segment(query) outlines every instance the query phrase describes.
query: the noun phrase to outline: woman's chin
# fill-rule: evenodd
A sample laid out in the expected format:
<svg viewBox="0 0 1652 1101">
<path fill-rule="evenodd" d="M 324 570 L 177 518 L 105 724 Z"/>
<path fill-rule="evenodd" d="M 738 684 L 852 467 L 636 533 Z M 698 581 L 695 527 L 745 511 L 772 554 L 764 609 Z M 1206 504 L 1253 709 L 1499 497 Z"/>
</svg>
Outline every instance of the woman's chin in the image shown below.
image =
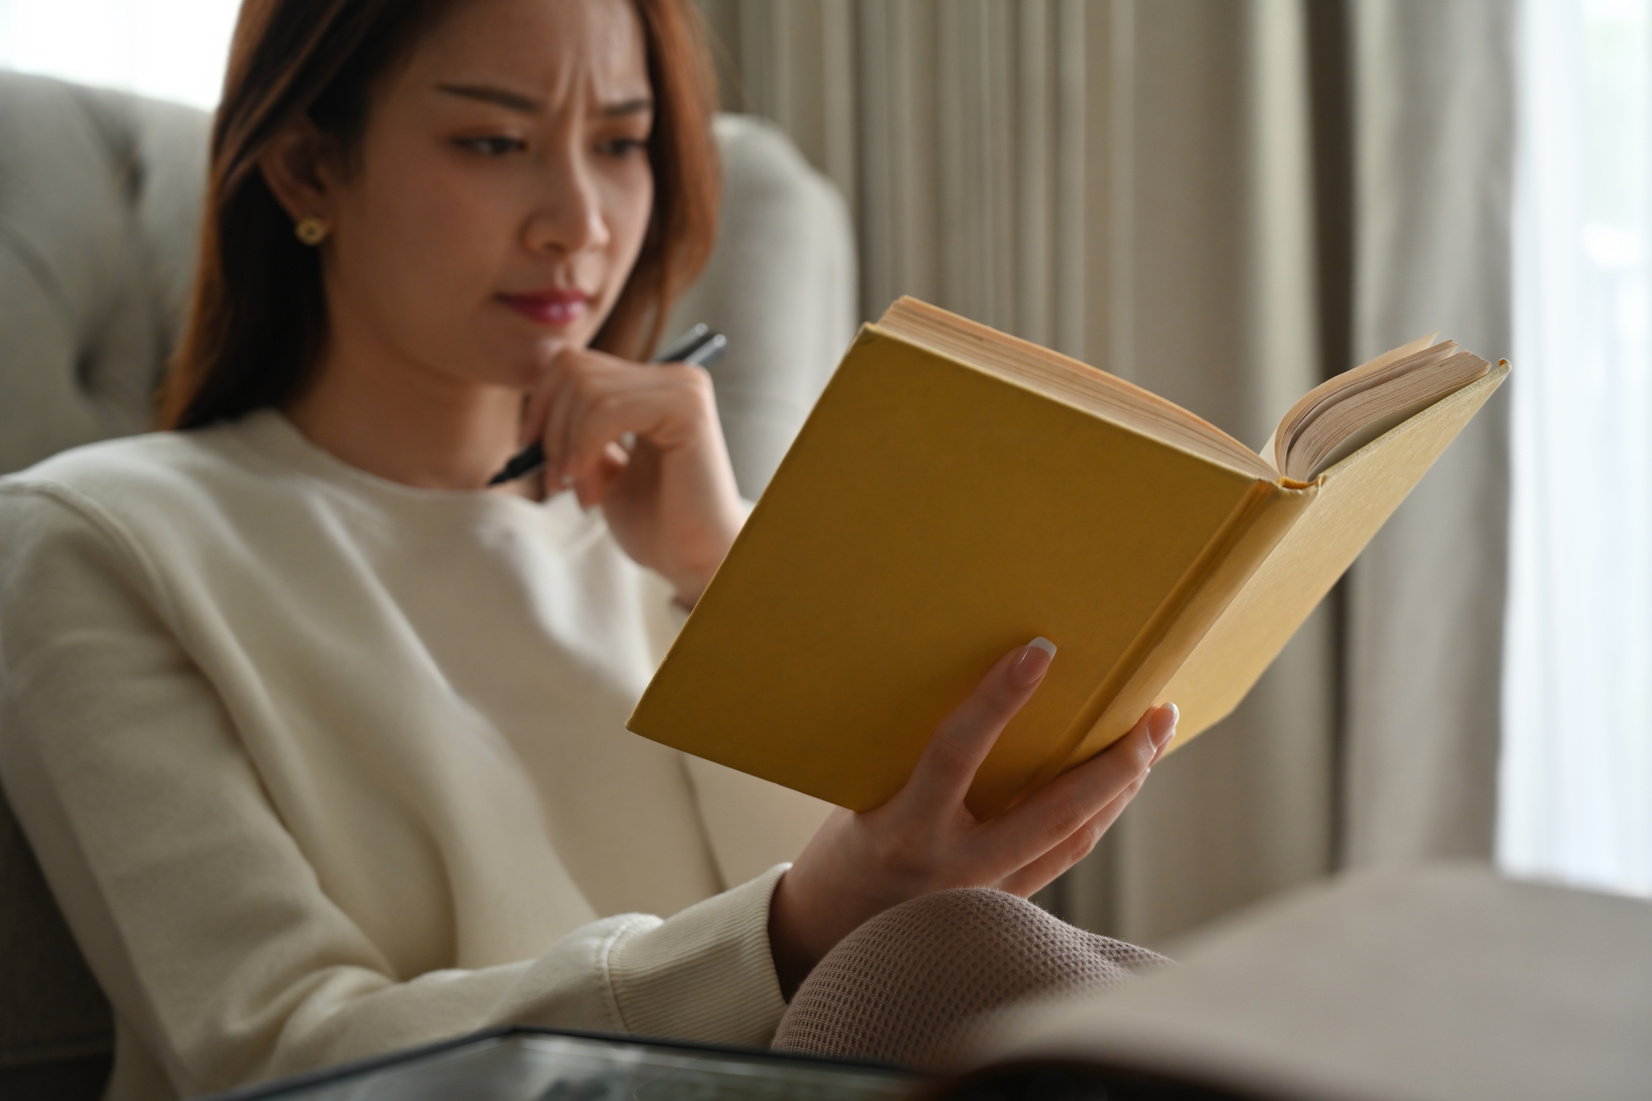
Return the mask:
<svg viewBox="0 0 1652 1101">
<path fill-rule="evenodd" d="M 585 340 L 559 334 L 540 334 L 531 340 L 525 341 L 519 337 L 514 341 L 492 343 L 497 354 L 489 355 L 479 362 L 473 358 L 466 374 L 476 381 L 522 391 L 529 391 L 537 386 L 556 357 L 568 349 L 583 347 Z"/>
<path fill-rule="evenodd" d="M 512 355 L 512 359 L 524 365 L 535 381 L 547 366 L 559 355 L 566 351 L 584 349 L 596 335 L 587 325 L 575 325 L 560 330 L 541 325 L 524 341 L 519 337 Z"/>
<path fill-rule="evenodd" d="M 564 339 L 546 339 L 537 342 L 523 353 L 503 361 L 490 380 L 513 389 L 529 391 L 537 387 L 558 355 L 571 348 L 583 347 L 582 343 Z"/>
</svg>

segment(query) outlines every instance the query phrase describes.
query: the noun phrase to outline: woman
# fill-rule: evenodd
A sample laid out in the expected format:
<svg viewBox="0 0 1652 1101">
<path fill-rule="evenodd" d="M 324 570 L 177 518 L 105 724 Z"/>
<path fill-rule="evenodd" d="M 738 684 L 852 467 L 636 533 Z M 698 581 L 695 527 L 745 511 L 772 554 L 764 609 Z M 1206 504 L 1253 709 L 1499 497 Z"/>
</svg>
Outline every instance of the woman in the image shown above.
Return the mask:
<svg viewBox="0 0 1652 1101">
<path fill-rule="evenodd" d="M 906 789 L 872 814 L 831 813 L 791 866 L 785 843 L 755 878 L 734 858 L 819 817 L 810 806 L 624 733 L 623 716 L 730 544 L 743 516 L 703 372 L 641 365 L 672 297 L 703 260 L 713 233 L 715 178 L 704 53 L 686 0 L 246 0 L 214 135 L 211 187 L 191 329 L 164 404 L 170 432 L 73 451 L 0 484 L 0 776 L 117 1016 L 116 1100 L 207 1091 L 500 1023 L 562 1025 L 763 1044 L 791 991 L 842 935 L 890 905 L 942 887 L 987 884 L 1026 896 L 1085 854 L 1130 799 L 1173 731 L 1174 709 L 1155 709 L 1116 747 L 990 823 L 975 823 L 961 803 L 972 773 L 1005 723 L 1036 689 L 1054 649 L 1040 639 L 1003 657 L 937 732 Z M 512 451 L 537 438 L 550 458 L 541 482 L 485 489 Z"/>
</svg>

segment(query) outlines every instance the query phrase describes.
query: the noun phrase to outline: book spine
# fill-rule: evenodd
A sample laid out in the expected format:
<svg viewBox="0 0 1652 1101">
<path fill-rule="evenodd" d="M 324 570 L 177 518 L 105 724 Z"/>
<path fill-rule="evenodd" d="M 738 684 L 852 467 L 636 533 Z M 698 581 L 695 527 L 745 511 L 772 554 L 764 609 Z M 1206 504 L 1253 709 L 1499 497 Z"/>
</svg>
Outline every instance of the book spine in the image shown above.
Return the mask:
<svg viewBox="0 0 1652 1101">
<path fill-rule="evenodd" d="M 1129 731 L 1242 588 L 1315 497 L 1318 487 L 1295 488 L 1259 480 L 1239 503 L 1070 724 L 1061 741 L 1062 748 L 1026 789 L 1036 790 L 1067 769 L 1091 757 Z"/>
</svg>

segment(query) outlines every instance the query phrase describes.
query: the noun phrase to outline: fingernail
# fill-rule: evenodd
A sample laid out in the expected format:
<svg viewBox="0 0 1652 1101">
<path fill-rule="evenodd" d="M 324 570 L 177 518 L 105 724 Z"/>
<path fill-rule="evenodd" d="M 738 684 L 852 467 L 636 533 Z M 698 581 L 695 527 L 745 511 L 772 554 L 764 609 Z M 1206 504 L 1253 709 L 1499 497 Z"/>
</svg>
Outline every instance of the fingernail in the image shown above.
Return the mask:
<svg viewBox="0 0 1652 1101">
<path fill-rule="evenodd" d="M 1020 686 L 1029 687 L 1037 683 L 1044 675 L 1053 659 L 1057 649 L 1054 643 L 1041 636 L 1026 644 L 1012 669 L 1012 677 Z"/>
<path fill-rule="evenodd" d="M 1179 717 L 1179 710 L 1173 702 L 1156 710 L 1149 722 L 1149 733 L 1155 747 L 1163 749 L 1173 737 Z"/>
</svg>

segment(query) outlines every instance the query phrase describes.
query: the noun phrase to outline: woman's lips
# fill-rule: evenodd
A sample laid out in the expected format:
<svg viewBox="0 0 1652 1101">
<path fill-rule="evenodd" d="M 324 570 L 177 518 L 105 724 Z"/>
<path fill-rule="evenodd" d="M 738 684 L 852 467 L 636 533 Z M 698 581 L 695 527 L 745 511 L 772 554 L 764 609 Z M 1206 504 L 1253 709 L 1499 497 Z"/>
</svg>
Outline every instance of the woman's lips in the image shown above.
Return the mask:
<svg viewBox="0 0 1652 1101">
<path fill-rule="evenodd" d="M 550 291 L 525 294 L 500 294 L 498 299 L 522 316 L 539 324 L 555 328 L 567 327 L 579 321 L 585 314 L 588 304 L 588 296 L 578 291 Z"/>
</svg>

